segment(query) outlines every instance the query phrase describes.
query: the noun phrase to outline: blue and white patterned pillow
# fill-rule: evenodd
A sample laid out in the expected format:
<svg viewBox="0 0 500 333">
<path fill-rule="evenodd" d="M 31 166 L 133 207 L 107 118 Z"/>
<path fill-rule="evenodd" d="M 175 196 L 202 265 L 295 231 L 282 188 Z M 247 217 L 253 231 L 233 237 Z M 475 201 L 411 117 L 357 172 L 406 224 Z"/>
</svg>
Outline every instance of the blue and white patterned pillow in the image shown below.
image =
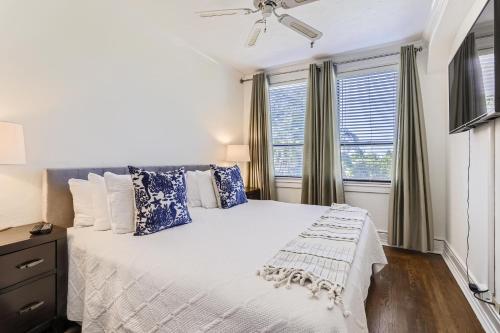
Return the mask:
<svg viewBox="0 0 500 333">
<path fill-rule="evenodd" d="M 213 177 L 217 192 L 217 197 L 219 200 L 221 208 L 226 209 L 248 202 L 242 177 L 238 166 L 228 167 L 219 167 L 215 165 L 210 165 Z"/>
<path fill-rule="evenodd" d="M 192 222 L 187 205 L 187 193 L 184 168 L 179 169 L 167 172 L 151 172 L 141 169 L 129 166 L 129 172 L 132 178 L 135 196 L 136 210 L 136 229 L 135 236 L 140 236 L 152 234 L 165 229 L 185 224 Z"/>
</svg>

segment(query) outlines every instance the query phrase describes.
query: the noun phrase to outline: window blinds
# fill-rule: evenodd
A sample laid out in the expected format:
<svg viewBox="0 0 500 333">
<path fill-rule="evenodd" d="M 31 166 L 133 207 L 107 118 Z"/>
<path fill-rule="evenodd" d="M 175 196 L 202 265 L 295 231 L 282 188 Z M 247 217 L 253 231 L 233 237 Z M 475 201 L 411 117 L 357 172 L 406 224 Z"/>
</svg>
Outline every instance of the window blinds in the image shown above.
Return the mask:
<svg viewBox="0 0 500 333">
<path fill-rule="evenodd" d="M 340 128 L 343 179 L 347 180 L 368 181 L 390 181 L 391 175 L 393 148 L 397 104 L 398 74 L 396 70 L 387 71 L 340 78 L 337 82 L 337 92 Z"/>
<path fill-rule="evenodd" d="M 305 115 L 307 96 L 307 82 L 302 81 L 297 83 L 271 86 L 269 91 L 273 150 L 273 156 L 275 172 L 275 176 L 288 177 L 302 177 L 303 146 L 304 142 Z"/>
</svg>

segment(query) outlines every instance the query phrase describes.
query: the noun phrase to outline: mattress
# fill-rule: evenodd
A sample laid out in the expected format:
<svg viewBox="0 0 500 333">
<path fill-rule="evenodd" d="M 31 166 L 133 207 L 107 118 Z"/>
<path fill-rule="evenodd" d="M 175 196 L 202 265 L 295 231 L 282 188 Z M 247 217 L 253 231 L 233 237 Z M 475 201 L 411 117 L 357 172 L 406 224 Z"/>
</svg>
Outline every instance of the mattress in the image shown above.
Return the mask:
<svg viewBox="0 0 500 333">
<path fill-rule="evenodd" d="M 142 237 L 114 234 L 109 231 L 95 231 L 91 228 L 68 228 L 69 272 L 67 319 L 80 322 L 85 332 L 367 332 L 367 326 L 364 303 L 368 293 L 372 271 L 378 272 L 387 262 L 374 225 L 370 218 L 364 225 L 343 296 L 344 304 L 331 310 L 326 309 L 326 295 L 311 299 L 307 288 L 294 284 L 291 289 L 278 288 L 256 275 L 256 271 L 281 248 L 326 211 L 325 207 L 250 200 L 248 204 L 241 205 L 228 210 L 191 208 L 192 223 Z"/>
</svg>

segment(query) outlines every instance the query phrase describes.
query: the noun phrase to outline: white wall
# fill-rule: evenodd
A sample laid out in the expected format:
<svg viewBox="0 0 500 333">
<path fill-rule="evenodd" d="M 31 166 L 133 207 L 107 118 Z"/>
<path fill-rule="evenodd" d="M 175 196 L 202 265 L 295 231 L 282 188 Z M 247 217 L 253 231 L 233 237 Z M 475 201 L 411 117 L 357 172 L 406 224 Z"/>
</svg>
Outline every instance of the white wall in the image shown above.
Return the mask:
<svg viewBox="0 0 500 333">
<path fill-rule="evenodd" d="M 471 139 L 470 217 L 471 228 L 470 239 L 470 253 L 469 266 L 474 277 L 481 283 L 488 284 L 488 240 L 490 184 L 490 162 L 493 157 L 491 150 L 492 145 L 491 138 L 493 126 L 493 121 L 489 124 L 470 131 Z M 465 263 L 466 256 L 467 213 L 466 209 L 467 191 L 467 177 L 468 133 L 449 135 L 448 142 L 448 202 L 447 241 Z"/>
<path fill-rule="evenodd" d="M 446 207 L 447 211 L 446 222 L 446 239 L 449 245 L 464 264 L 466 259 L 467 239 L 467 175 L 468 135 L 471 135 L 471 167 L 470 190 L 470 219 L 471 223 L 469 264 L 471 275 L 480 283 L 487 285 L 493 290 L 492 270 L 488 262 L 493 259 L 493 252 L 489 249 L 492 245 L 491 228 L 494 221 L 494 206 L 499 206 L 500 199 L 494 199 L 494 168 L 500 164 L 500 155 L 494 150 L 500 141 L 500 133 L 495 133 L 495 121 L 466 133 L 445 135 L 446 147 Z M 428 69 L 432 74 L 427 86 L 428 90 L 434 91 L 435 101 L 432 111 L 445 117 L 448 123 L 448 87 L 447 68 L 448 64 L 488 0 L 464 0 L 459 2 L 448 1 L 441 18 L 434 29 L 430 42 Z M 500 126 L 497 119 L 496 128 Z M 497 191 L 500 183 L 497 181 Z"/>
<path fill-rule="evenodd" d="M 225 143 L 240 143 L 243 139 L 242 87 L 239 82 L 240 74 L 204 55 L 171 32 L 166 11 L 163 16 L 152 3 L 132 1 L 65 1 L 59 0 L 29 1 L 3 0 L 0 5 L 0 120 L 24 124 L 28 162 L 26 166 L 0 167 L 0 227 L 35 222 L 41 218 L 41 169 L 49 167 L 119 166 L 130 164 L 143 165 L 203 163 L 223 160 Z"/>
</svg>

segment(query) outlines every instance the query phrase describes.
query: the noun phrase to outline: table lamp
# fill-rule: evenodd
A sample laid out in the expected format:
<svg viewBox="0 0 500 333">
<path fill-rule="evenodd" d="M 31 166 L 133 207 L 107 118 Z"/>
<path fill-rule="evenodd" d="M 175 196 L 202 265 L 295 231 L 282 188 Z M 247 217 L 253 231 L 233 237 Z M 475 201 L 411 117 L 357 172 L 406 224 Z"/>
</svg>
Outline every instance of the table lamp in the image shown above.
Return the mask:
<svg viewBox="0 0 500 333">
<path fill-rule="evenodd" d="M 23 129 L 21 125 L 5 122 L 0 122 L 0 165 L 13 165 L 24 164 L 26 163 L 25 150 L 24 138 Z M 0 232 L 10 229 L 10 227 L 0 228 Z"/>
<path fill-rule="evenodd" d="M 249 146 L 247 145 L 229 145 L 227 146 L 226 157 L 226 161 L 233 162 L 235 162 L 239 167 L 239 163 L 251 161 L 250 156 L 249 150 Z"/>
<path fill-rule="evenodd" d="M 0 165 L 17 165 L 26 163 L 25 147 L 24 138 L 23 128 L 21 125 L 12 123 L 4 122 L 0 122 Z"/>
</svg>

